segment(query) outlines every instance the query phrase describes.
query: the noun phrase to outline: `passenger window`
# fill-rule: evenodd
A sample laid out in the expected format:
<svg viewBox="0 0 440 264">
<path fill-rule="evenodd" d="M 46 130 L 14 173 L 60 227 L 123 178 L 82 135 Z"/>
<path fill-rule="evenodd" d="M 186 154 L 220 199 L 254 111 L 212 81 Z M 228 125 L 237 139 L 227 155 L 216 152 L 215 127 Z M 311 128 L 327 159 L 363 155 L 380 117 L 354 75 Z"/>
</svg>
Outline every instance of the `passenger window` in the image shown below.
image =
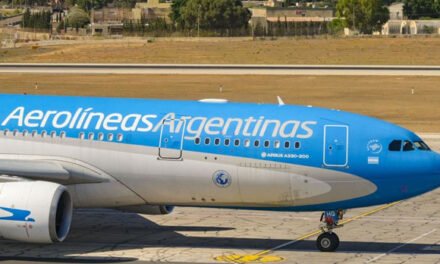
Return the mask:
<svg viewBox="0 0 440 264">
<path fill-rule="evenodd" d="M 36 130 L 33 130 L 31 136 L 34 137 L 38 134 Z"/>
<path fill-rule="evenodd" d="M 195 138 L 195 142 L 194 140 L 195 144 L 199 145 L 200 143 L 200 138 L 196 137 L 198 138 Z"/>
<path fill-rule="evenodd" d="M 82 139 L 86 138 L 85 137 L 85 136 L 84 132 L 80 132 L 79 134 L 79 138 Z"/>
<path fill-rule="evenodd" d="M 268 148 L 270 146 L 270 142 L 267 140 L 265 141 L 264 142 L 264 147 Z"/>
<path fill-rule="evenodd" d="M 45 137 L 47 132 L 44 130 L 41 132 L 41 137 Z"/>
<path fill-rule="evenodd" d="M 28 131 L 27 130 L 23 130 L 22 134 L 23 136 L 27 136 L 28 135 Z"/>
<path fill-rule="evenodd" d="M 107 136 L 107 140 L 109 141 L 113 141 L 113 134 L 111 133 L 110 132 Z"/>
<path fill-rule="evenodd" d="M 412 142 L 407 140 L 405 140 L 403 144 L 403 151 L 410 151 L 415 150 L 415 148 Z"/>
<path fill-rule="evenodd" d="M 295 142 L 295 146 L 294 144 L 295 149 L 299 149 L 301 146 L 300 142 Z"/>
<path fill-rule="evenodd" d="M 239 146 L 240 144 L 240 140 L 238 139 L 237 138 L 234 142 L 234 146 Z"/>
<path fill-rule="evenodd" d="M 288 149 L 290 148 L 290 142 L 289 141 L 285 141 L 284 146 L 287 150 Z"/>
<path fill-rule="evenodd" d="M 231 145 L 230 144 L 230 139 L 225 139 L 224 141 L 224 145 L 227 146 Z"/>
<path fill-rule="evenodd" d="M 281 147 L 280 146 L 280 141 L 276 140 L 274 143 L 274 147 L 277 148 Z"/>
<path fill-rule="evenodd" d="M 65 138 L 66 137 L 66 133 L 67 132 L 63 131 L 60 133 L 60 136 L 61 138 Z"/>
<path fill-rule="evenodd" d="M 393 140 L 389 145 L 389 151 L 399 151 L 401 150 L 401 146 L 402 142 L 401 140 Z"/>
<path fill-rule="evenodd" d="M 56 132 L 54 131 L 51 132 L 51 137 L 54 138 L 56 137 Z"/>
<path fill-rule="evenodd" d="M 91 140 L 95 139 L 94 138 L 94 133 L 89 133 L 88 135 L 88 139 Z"/>
<path fill-rule="evenodd" d="M 6 129 L 4 131 L 4 135 L 7 136 L 9 131 L 10 130 Z"/>
<path fill-rule="evenodd" d="M 250 140 L 246 139 L 244 142 L 244 146 L 247 147 L 251 146 L 250 145 Z"/>
<path fill-rule="evenodd" d="M 260 143 L 260 141 L 259 140 L 255 140 L 254 145 L 255 147 L 259 147 Z"/>
<path fill-rule="evenodd" d="M 210 143 L 210 138 L 205 138 L 205 145 L 209 145 Z"/>
<path fill-rule="evenodd" d="M 100 132 L 98 135 L 98 140 L 102 141 L 104 138 L 104 134 Z"/>
<path fill-rule="evenodd" d="M 14 129 L 13 132 L 13 136 L 16 136 L 18 134 L 18 130 L 16 129 Z"/>
<path fill-rule="evenodd" d="M 219 145 L 220 144 L 220 140 L 221 139 L 217 138 L 214 140 L 214 143 L 215 145 Z"/>
<path fill-rule="evenodd" d="M 122 134 L 118 134 L 117 137 L 117 141 L 121 142 L 123 139 L 123 135 Z"/>
</svg>

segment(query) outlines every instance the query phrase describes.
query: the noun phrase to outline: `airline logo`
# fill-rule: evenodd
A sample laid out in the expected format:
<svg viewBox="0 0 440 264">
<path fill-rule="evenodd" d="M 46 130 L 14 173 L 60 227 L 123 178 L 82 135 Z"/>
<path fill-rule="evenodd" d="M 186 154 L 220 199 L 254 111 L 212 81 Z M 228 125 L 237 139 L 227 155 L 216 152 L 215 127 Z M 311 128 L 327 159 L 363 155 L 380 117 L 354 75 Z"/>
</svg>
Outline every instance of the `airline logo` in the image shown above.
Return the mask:
<svg viewBox="0 0 440 264">
<path fill-rule="evenodd" d="M 29 217 L 31 213 L 30 211 L 26 210 L 11 208 L 4 207 L 0 207 L 1 211 L 0 212 L 0 220 L 18 221 L 21 222 L 35 222 L 34 218 Z"/>
<path fill-rule="evenodd" d="M 97 130 L 116 131 L 120 130 L 128 132 L 132 131 L 141 132 L 156 132 L 160 131 L 162 126 L 166 126 L 170 133 L 180 133 L 184 130 L 185 139 L 190 140 L 197 138 L 204 133 L 208 135 L 229 135 L 251 137 L 249 136 L 292 138 L 306 139 L 313 136 L 313 127 L 318 123 L 315 121 L 308 121 L 268 119 L 263 116 L 256 117 L 252 116 L 244 118 L 233 118 L 192 116 L 178 116 L 174 113 L 168 113 L 161 117 L 156 114 L 146 114 L 132 113 L 124 115 L 120 113 L 106 113 L 93 111 L 93 108 L 78 108 L 75 112 L 49 110 L 45 111 L 32 109 L 28 110 L 23 106 L 18 106 L 5 117 L 0 125 L 5 126 L 14 125 L 19 127 L 34 128 L 79 129 L 84 130 L 93 129 Z"/>
</svg>

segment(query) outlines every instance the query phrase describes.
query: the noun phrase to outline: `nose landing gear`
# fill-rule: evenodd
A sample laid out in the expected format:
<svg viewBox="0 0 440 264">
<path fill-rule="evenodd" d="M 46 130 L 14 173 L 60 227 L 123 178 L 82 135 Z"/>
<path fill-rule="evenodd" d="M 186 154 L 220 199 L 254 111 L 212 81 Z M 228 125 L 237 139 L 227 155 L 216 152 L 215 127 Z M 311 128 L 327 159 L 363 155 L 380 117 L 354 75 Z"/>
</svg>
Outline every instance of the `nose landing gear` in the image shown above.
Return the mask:
<svg viewBox="0 0 440 264">
<path fill-rule="evenodd" d="M 322 232 L 318 237 L 316 243 L 317 247 L 320 251 L 327 252 L 333 252 L 338 248 L 339 244 L 339 239 L 337 235 L 333 231 L 333 229 L 342 227 L 344 225 L 338 225 L 339 221 L 343 219 L 344 210 L 335 210 L 333 211 L 325 211 L 321 216 L 320 222 L 321 220 L 320 228 Z"/>
</svg>

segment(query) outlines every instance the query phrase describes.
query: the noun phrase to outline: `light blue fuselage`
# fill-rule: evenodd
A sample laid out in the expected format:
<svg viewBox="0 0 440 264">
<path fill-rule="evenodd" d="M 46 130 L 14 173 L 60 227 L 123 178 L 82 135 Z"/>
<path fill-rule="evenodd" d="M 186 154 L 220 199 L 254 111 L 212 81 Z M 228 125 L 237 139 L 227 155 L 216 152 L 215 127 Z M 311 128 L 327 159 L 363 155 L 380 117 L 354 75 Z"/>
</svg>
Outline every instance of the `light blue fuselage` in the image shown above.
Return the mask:
<svg viewBox="0 0 440 264">
<path fill-rule="evenodd" d="M 117 179 L 148 201 L 153 199 L 155 203 L 174 203 L 185 205 L 296 211 L 342 209 L 382 204 L 415 196 L 437 188 L 440 184 L 440 159 L 438 154 L 426 148 L 417 135 L 408 130 L 381 120 L 345 112 L 314 107 L 258 104 L 151 100 L 138 99 L 14 95 L 1 95 L 2 106 L 0 114 L 1 129 L 8 133 L 25 134 L 23 141 L 32 144 L 43 138 L 56 138 L 49 144 L 63 146 L 63 140 L 77 140 L 83 149 L 98 148 L 109 144 L 116 152 L 118 147 L 123 148 L 126 158 L 131 148 L 136 148 L 139 153 L 144 149 L 157 151 L 149 166 L 162 166 L 164 173 L 162 179 L 158 171 L 151 180 L 148 175 L 150 169 L 146 168 L 144 180 L 140 172 L 134 172 L 139 163 L 126 165 L 127 175 L 122 175 Z M 272 173 L 286 173 L 295 179 L 290 180 L 292 191 L 288 193 L 285 200 L 271 200 L 271 194 L 264 194 L 268 197 L 252 204 L 253 197 L 258 198 L 259 194 L 246 190 L 246 184 L 253 186 L 263 195 L 264 188 L 260 188 L 264 181 L 271 181 Z M 338 198 L 329 190 L 347 182 L 351 178 L 331 178 L 333 175 L 351 175 L 366 182 L 365 194 L 357 197 L 355 192 L 348 198 Z M 194 190 L 185 201 L 185 183 L 195 180 L 191 176 L 191 171 L 202 170 L 206 170 L 206 175 L 199 176 L 205 186 L 217 192 L 210 198 L 198 197 Z M 142 184 L 157 184 L 161 186 L 173 186 L 177 199 L 170 193 L 159 200 L 161 193 L 151 197 L 143 193 Z M 74 158 L 86 157 L 81 160 L 111 174 L 102 161 L 95 164 L 92 157 L 80 153 Z M 221 202 L 222 191 L 226 197 L 238 183 L 237 202 Z M 60 155 L 50 153 L 50 149 L 32 149 L 22 155 Z M 317 180 L 315 185 L 307 180 L 310 170 L 325 172 L 327 176 L 310 179 Z M 310 191 L 303 194 L 294 189 L 300 180 Z M 117 156 L 104 157 L 109 164 L 123 161 Z M 166 172 L 167 168 L 183 174 L 180 180 L 172 171 Z M 400 144 L 399 149 L 390 150 L 392 141 L 396 145 Z M 254 176 L 264 170 L 266 179 Z M 268 188 L 266 192 L 277 192 L 275 188 Z M 193 161 L 188 169 L 184 163 Z M 353 192 L 341 188 L 338 192 Z M 65 157 L 72 158 L 66 150 Z M 326 187 L 327 178 L 331 184 Z M 209 171 L 211 165 L 216 167 Z"/>
</svg>

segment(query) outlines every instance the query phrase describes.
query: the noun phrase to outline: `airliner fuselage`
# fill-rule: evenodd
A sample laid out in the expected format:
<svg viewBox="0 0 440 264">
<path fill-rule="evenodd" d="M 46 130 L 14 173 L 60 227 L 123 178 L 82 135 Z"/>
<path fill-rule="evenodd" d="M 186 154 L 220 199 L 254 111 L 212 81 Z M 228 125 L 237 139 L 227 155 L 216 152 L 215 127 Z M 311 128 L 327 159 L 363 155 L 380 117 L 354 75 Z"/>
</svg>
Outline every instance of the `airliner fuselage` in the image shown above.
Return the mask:
<svg viewBox="0 0 440 264">
<path fill-rule="evenodd" d="M 149 205 L 172 205 L 224 207 L 295 211 L 318 210 L 334 210 L 382 204 L 415 196 L 440 187 L 440 158 L 413 132 L 381 120 L 336 110 L 299 106 L 232 103 L 215 100 L 206 100 L 202 102 L 109 98 L 9 95 L 2 95 L 0 117 L 1 132 L 0 145 L 0 172 L 17 180 L 25 179 L 53 182 L 66 186 L 76 207 L 123 207 Z"/>
</svg>

